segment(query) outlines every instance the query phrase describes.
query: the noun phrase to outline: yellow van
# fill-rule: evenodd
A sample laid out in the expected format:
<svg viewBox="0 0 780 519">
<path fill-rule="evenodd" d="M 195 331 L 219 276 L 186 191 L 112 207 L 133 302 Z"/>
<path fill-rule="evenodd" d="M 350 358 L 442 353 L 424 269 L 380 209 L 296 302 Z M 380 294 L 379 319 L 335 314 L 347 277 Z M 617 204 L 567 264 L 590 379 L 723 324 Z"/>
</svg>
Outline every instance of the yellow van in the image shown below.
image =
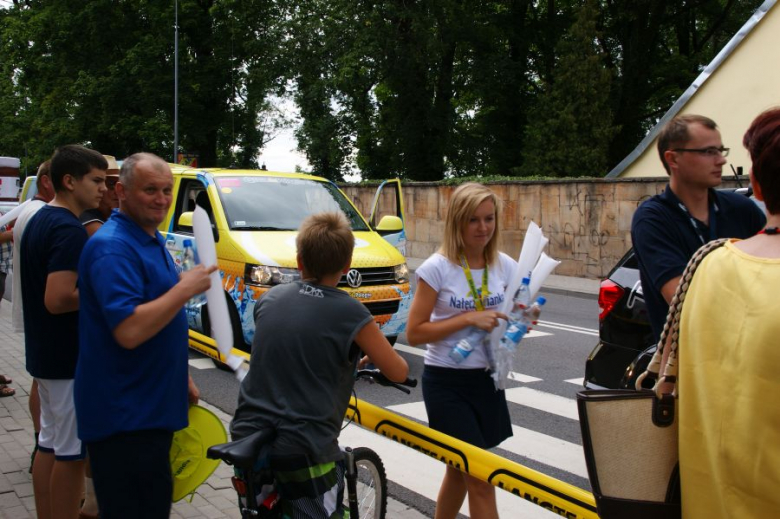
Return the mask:
<svg viewBox="0 0 780 519">
<path fill-rule="evenodd" d="M 248 358 L 254 333 L 253 311 L 256 301 L 271 287 L 298 279 L 295 240 L 299 225 L 307 216 L 318 212 L 341 210 L 351 223 L 356 242 L 351 269 L 341 280 L 339 287 L 366 305 L 392 344 L 405 329 L 412 295 L 407 267 L 403 253 L 406 241 L 403 222 L 403 205 L 400 181 L 396 179 L 382 183 L 374 198 L 371 217 L 367 222 L 354 205 L 333 182 L 315 176 L 254 170 L 200 169 L 172 165 L 174 179 L 173 202 L 166 218 L 159 228 L 176 263 L 180 266 L 184 240 L 193 240 L 192 215 L 197 204 L 209 214 L 216 243 L 218 262 L 233 329 L 235 354 Z M 190 346 L 218 361 L 220 356 L 210 335 L 209 317 L 203 302 L 191 301 L 186 307 L 190 333 Z M 386 214 L 379 220 L 380 211 L 396 213 Z"/>
</svg>

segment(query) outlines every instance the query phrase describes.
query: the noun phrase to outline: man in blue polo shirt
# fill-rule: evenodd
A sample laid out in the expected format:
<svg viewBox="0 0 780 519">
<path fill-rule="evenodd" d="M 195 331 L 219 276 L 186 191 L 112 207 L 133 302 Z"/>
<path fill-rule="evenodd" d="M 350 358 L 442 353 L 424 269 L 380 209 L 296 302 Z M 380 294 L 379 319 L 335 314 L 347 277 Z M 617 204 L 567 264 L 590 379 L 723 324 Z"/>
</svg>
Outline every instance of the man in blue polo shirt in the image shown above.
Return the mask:
<svg viewBox="0 0 780 519">
<path fill-rule="evenodd" d="M 81 293 L 79 360 L 76 372 L 75 397 L 79 436 L 87 445 L 101 518 L 169 518 L 172 488 L 169 454 L 173 432 L 187 426 L 188 402 L 197 403 L 198 392 L 188 374 L 187 354 L 188 330 L 183 305 L 194 295 L 204 292 L 210 285 L 209 274 L 217 268 L 200 266 L 179 275 L 157 229 L 167 213 L 172 201 L 173 178 L 169 166 L 155 154 L 134 154 L 123 162 L 116 189 L 121 208 L 87 241 L 79 266 L 79 282 Z"/>
<path fill-rule="evenodd" d="M 660 338 L 668 308 L 686 264 L 699 247 L 717 238 L 749 238 L 765 226 L 766 216 L 748 197 L 713 189 L 721 184 L 722 169 L 729 149 L 724 147 L 716 123 L 707 117 L 696 115 L 684 115 L 672 119 L 662 130 L 658 139 L 658 153 L 670 180 L 664 192 L 647 200 L 638 208 L 633 217 L 631 235 L 638 261 L 643 291 L 655 340 Z"/>
</svg>

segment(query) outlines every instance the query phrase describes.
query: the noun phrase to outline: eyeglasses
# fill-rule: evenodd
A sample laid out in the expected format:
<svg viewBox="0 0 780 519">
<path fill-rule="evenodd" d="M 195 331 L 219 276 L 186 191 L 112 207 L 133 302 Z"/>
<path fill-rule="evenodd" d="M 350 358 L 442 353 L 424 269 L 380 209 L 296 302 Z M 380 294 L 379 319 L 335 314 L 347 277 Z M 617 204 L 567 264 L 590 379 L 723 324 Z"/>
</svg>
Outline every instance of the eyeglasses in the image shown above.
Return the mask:
<svg viewBox="0 0 780 519">
<path fill-rule="evenodd" d="M 699 148 L 695 149 L 685 148 L 679 148 L 670 150 L 676 152 L 692 152 L 707 156 L 713 158 L 721 156 L 723 157 L 727 157 L 731 148 L 721 147 L 707 147 L 705 148 Z"/>
<path fill-rule="evenodd" d="M 105 182 L 107 189 L 111 190 L 115 189 L 115 187 L 118 182 L 118 178 L 116 177 L 107 177 Z"/>
</svg>

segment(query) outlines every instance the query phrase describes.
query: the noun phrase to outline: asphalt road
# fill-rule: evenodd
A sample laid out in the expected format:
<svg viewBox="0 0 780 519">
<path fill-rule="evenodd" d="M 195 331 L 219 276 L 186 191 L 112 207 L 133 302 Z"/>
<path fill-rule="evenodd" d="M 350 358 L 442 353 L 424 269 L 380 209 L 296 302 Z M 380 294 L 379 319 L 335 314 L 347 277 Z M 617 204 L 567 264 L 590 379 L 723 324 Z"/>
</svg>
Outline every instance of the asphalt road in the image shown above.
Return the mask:
<svg viewBox="0 0 780 519">
<path fill-rule="evenodd" d="M 595 298 L 546 293 L 548 300 L 537 328 L 522 341 L 516 369 L 518 380 L 511 382 L 507 393 L 514 434 L 494 451 L 500 455 L 543 473 L 581 488 L 589 489 L 581 447 L 580 429 L 576 414 L 575 394 L 580 389 L 586 358 L 598 340 L 598 306 Z M 403 468 L 408 456 L 414 457 L 418 453 L 392 450 L 381 442 L 387 441 L 352 424 L 341 435 L 353 446 L 366 445 L 378 451 L 382 457 L 392 483 L 390 493 L 396 498 L 432 516 L 435 495 L 444 467 L 433 460 L 415 460 L 413 474 Z M 202 399 L 233 415 L 237 400 L 238 383 L 232 374 L 213 368 L 210 360 L 191 351 L 191 373 L 201 391 Z M 413 389 L 411 395 L 358 380 L 356 392 L 359 398 L 426 423 L 420 387 Z M 554 515 L 505 492 L 499 492 L 499 507 L 503 517 L 517 516 L 519 505 L 525 517 L 554 517 Z M 420 377 L 423 367 L 422 349 L 409 347 L 403 334 L 397 343 L 398 349 L 410 364 L 410 376 Z"/>
</svg>

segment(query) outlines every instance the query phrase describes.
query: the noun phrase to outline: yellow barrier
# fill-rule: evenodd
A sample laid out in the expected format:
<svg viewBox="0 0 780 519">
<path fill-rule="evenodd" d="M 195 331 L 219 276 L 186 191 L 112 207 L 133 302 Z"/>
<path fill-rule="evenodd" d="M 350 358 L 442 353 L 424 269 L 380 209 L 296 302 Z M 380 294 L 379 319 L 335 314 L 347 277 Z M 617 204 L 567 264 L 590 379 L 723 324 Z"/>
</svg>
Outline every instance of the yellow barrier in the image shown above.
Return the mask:
<svg viewBox="0 0 780 519">
<path fill-rule="evenodd" d="M 189 346 L 199 352 L 213 359 L 223 362 L 225 357 L 218 351 L 216 343 L 212 338 L 190 329 L 189 332 Z M 231 352 L 235 355 L 243 358 L 248 362 L 250 358 L 249 354 L 243 351 L 233 347 Z"/>
<path fill-rule="evenodd" d="M 591 493 L 481 449 L 412 421 L 392 412 L 363 401 L 359 401 L 352 397 L 345 416 L 363 427 L 404 445 L 523 498 L 562 517 L 570 519 L 598 519 L 594 497 Z"/>
</svg>

